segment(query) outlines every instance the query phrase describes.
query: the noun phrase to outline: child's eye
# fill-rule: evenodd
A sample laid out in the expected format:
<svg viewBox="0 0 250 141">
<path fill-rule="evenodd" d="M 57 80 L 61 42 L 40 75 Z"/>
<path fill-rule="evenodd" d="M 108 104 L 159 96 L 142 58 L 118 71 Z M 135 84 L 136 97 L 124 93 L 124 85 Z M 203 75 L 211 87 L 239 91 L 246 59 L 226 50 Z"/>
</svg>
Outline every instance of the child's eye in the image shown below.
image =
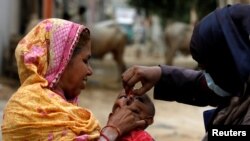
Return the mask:
<svg viewBox="0 0 250 141">
<path fill-rule="evenodd" d="M 120 98 L 119 99 L 123 98 L 127 98 L 127 95 L 122 95 L 118 97 Z"/>
<path fill-rule="evenodd" d="M 144 103 L 144 99 L 140 97 L 136 97 L 135 99 L 140 101 L 140 102 Z"/>
</svg>

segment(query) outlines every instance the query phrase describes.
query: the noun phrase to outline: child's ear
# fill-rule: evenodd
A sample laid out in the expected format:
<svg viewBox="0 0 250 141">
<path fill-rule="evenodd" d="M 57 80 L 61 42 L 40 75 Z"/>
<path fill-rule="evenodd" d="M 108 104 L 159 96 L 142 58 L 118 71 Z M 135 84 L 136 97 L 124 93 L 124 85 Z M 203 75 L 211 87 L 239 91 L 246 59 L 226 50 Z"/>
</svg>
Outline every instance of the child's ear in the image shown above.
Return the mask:
<svg viewBox="0 0 250 141">
<path fill-rule="evenodd" d="M 148 126 L 152 124 L 153 124 L 154 120 L 153 117 L 151 117 L 146 119 L 145 120 L 147 125 L 145 126 Z"/>
</svg>

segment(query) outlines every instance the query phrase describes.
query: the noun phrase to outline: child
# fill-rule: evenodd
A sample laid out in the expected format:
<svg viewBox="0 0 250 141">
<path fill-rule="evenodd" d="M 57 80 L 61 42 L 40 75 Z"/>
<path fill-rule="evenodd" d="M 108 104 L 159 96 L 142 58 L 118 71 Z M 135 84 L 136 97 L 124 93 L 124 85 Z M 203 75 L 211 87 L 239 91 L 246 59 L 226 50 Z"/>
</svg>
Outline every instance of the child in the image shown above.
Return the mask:
<svg viewBox="0 0 250 141">
<path fill-rule="evenodd" d="M 145 120 L 146 124 L 145 126 L 140 128 L 136 130 L 134 130 L 122 136 L 118 139 L 116 140 L 123 141 L 154 141 L 154 140 L 145 130 L 147 127 L 153 123 L 153 119 L 155 114 L 155 108 L 153 103 L 149 97 L 148 95 L 136 96 L 131 94 L 129 95 L 126 94 L 124 90 L 118 95 L 118 96 L 114 104 L 112 109 L 112 113 L 110 115 L 121 108 L 122 107 L 127 106 L 136 116 L 137 114 L 138 119 L 143 120 Z"/>
</svg>

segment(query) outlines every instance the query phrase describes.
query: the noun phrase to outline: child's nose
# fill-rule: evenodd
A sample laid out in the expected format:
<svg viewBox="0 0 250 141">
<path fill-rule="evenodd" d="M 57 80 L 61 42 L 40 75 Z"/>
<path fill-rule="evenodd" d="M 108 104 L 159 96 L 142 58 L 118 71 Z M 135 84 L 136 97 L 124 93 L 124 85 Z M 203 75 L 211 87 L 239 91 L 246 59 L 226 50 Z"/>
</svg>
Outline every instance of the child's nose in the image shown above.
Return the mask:
<svg viewBox="0 0 250 141">
<path fill-rule="evenodd" d="M 131 94 L 129 97 L 128 95 L 127 101 L 127 105 L 131 105 L 133 103 L 134 99 L 134 98 Z"/>
</svg>

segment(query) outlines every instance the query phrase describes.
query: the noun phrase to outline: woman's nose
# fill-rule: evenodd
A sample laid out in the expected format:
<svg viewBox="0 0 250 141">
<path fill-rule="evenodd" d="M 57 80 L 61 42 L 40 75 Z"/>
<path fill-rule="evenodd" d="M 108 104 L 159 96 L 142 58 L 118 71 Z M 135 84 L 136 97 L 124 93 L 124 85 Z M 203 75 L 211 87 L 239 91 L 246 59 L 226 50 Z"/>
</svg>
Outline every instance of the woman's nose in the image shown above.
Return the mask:
<svg viewBox="0 0 250 141">
<path fill-rule="evenodd" d="M 88 75 L 92 75 L 93 73 L 93 69 L 89 64 L 88 71 Z"/>
</svg>

